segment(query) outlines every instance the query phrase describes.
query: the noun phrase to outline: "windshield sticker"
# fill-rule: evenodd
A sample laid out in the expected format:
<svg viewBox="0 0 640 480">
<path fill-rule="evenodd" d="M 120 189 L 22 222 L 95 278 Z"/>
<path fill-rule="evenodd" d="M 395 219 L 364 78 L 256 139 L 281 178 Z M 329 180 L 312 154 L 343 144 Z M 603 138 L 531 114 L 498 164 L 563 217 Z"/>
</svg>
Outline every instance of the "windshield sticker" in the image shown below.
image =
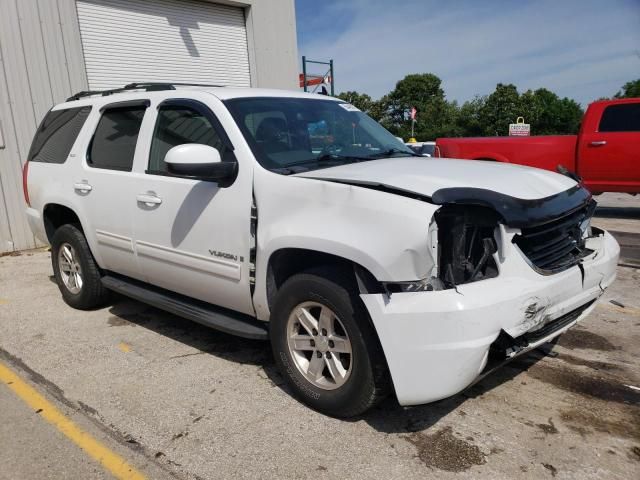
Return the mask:
<svg viewBox="0 0 640 480">
<path fill-rule="evenodd" d="M 348 103 L 339 103 L 338 105 L 344 109 L 352 112 L 360 111 L 358 108 Z"/>
</svg>

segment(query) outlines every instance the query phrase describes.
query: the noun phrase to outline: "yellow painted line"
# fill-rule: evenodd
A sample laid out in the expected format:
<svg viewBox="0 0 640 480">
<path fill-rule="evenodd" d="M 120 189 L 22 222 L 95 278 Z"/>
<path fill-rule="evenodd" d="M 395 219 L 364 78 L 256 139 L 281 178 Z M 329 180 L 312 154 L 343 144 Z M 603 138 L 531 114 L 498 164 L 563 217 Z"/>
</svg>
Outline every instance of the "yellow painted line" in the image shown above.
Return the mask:
<svg viewBox="0 0 640 480">
<path fill-rule="evenodd" d="M 627 307 L 629 306 L 623 308 L 609 303 L 598 303 L 598 307 L 617 312 L 634 316 L 640 316 L 640 309 L 633 307 Z"/>
<path fill-rule="evenodd" d="M 67 417 L 33 388 L 20 378 L 16 373 L 0 362 L 0 380 L 5 384 L 30 407 L 83 450 L 92 458 L 98 462 L 116 478 L 123 480 L 142 480 L 147 478 L 143 474 L 127 463 L 124 459 L 77 426 Z"/>
<path fill-rule="evenodd" d="M 118 345 L 118 347 L 122 352 L 127 353 L 131 351 L 131 345 L 128 344 L 124 342 L 120 342 Z"/>
<path fill-rule="evenodd" d="M 9 300 L 0 298 L 0 305 L 8 304 L 9 302 Z"/>
</svg>

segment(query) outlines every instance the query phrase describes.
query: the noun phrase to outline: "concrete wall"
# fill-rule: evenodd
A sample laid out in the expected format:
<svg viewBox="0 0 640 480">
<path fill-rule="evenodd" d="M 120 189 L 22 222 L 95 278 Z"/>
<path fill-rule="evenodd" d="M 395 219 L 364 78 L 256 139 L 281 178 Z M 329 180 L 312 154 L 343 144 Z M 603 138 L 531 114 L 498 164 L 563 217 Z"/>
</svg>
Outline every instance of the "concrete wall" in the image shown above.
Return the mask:
<svg viewBox="0 0 640 480">
<path fill-rule="evenodd" d="M 86 71 L 76 9 L 75 0 L 0 0 L 0 252 L 38 247 L 25 220 L 21 172 L 34 133 L 43 116 L 51 107 L 76 92 L 87 89 Z M 291 89 L 298 89 L 298 65 L 296 37 L 294 0 L 247 0 L 231 1 L 223 0 L 218 2 L 244 7 L 246 21 L 252 86 Z"/>
<path fill-rule="evenodd" d="M 63 100 L 75 92 L 86 89 L 86 75 L 74 0 L 0 0 L 0 126 L 3 138 L 0 142 L 0 252 L 37 247 L 25 218 L 21 170 L 27 155 L 33 135 L 40 121 L 51 106 Z"/>
<path fill-rule="evenodd" d="M 246 5 L 246 18 L 252 86 L 299 90 L 298 57 L 294 0 L 246 0 L 242 2 L 233 2 L 237 4 Z"/>
</svg>

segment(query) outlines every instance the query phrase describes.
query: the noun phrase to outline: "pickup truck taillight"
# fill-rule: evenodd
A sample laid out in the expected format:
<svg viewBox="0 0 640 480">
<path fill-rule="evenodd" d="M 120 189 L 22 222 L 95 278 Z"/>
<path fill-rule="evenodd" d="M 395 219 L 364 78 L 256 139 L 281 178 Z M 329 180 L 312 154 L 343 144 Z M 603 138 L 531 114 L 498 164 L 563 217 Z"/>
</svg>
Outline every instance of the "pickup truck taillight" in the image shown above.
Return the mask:
<svg viewBox="0 0 640 480">
<path fill-rule="evenodd" d="M 28 190 L 28 173 L 29 161 L 25 162 L 25 163 L 23 167 L 22 176 L 23 192 L 26 204 L 30 207 L 30 202 Z"/>
</svg>

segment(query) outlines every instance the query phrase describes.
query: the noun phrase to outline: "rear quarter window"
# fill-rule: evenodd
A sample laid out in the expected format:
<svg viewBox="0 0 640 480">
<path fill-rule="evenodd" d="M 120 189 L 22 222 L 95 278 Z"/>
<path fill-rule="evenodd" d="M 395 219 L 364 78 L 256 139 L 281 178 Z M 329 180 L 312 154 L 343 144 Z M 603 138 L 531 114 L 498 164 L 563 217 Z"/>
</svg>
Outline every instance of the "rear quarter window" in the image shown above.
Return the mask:
<svg viewBox="0 0 640 480">
<path fill-rule="evenodd" d="M 599 126 L 599 132 L 640 132 L 640 103 L 631 103 L 629 104 L 612 105 L 605 108 Z"/>
<path fill-rule="evenodd" d="M 83 107 L 60 110 L 49 111 L 40 125 L 36 133 L 28 155 L 29 162 L 40 162 L 57 164 L 61 164 L 65 162 L 77 137 L 91 110 L 91 107 L 87 106 Z"/>
</svg>

